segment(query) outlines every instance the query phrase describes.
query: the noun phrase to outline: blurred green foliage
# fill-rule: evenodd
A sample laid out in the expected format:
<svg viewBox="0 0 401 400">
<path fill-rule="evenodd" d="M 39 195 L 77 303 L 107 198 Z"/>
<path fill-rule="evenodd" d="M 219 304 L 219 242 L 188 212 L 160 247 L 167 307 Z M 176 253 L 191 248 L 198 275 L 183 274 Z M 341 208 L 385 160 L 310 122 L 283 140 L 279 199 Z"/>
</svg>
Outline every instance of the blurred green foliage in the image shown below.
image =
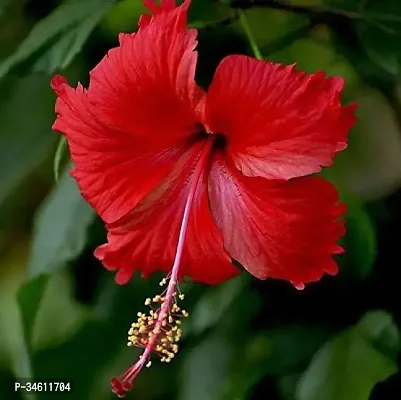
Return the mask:
<svg viewBox="0 0 401 400">
<path fill-rule="evenodd" d="M 139 377 L 129 398 L 145 400 L 171 399 L 188 400 L 342 400 L 395 399 L 401 397 L 399 367 L 401 312 L 399 305 L 398 266 L 400 262 L 401 211 L 401 105 L 400 100 L 401 54 L 401 1 L 392 0 L 192 0 L 190 25 L 199 29 L 199 61 L 196 80 L 206 87 L 219 61 L 229 53 L 252 53 L 252 46 L 239 21 L 239 9 L 244 12 L 257 47 L 267 60 L 295 64 L 311 72 L 321 69 L 346 79 L 345 101 L 358 101 L 358 124 L 351 134 L 349 147 L 323 175 L 335 183 L 348 207 L 347 217 L 346 254 L 339 258 L 340 274 L 309 286 L 301 293 L 282 281 L 259 282 L 244 275 L 217 287 L 183 284 L 191 316 L 184 326 L 184 341 L 178 357 L 170 366 L 156 363 Z M 62 141 L 55 157 L 58 136 L 51 132 L 55 99 L 48 85 L 52 74 L 60 71 L 74 81 L 88 82 L 88 72 L 117 42 L 117 33 L 135 30 L 144 7 L 140 0 L 50 0 L 0 0 L 0 348 L 0 398 L 10 400 L 25 398 L 12 390 L 15 376 L 71 381 L 72 391 L 64 396 L 70 399 L 112 399 L 108 378 L 121 372 L 138 354 L 125 346 L 127 329 L 148 295 L 157 294 L 159 276 L 144 281 L 139 277 L 121 288 L 93 257 L 93 249 L 106 239 L 103 225 L 80 196 L 74 181 L 68 176 L 68 155 Z M 53 398 L 48 393 L 25 396 L 35 399 Z M 61 175 L 55 184 L 52 172 Z"/>
</svg>

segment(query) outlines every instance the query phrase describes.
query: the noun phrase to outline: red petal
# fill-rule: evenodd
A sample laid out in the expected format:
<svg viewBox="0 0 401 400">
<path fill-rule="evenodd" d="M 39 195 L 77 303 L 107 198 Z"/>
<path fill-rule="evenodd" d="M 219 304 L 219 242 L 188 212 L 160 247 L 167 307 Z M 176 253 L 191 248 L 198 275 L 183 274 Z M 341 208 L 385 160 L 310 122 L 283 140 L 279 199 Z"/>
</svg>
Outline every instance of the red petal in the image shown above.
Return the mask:
<svg viewBox="0 0 401 400">
<path fill-rule="evenodd" d="M 187 147 L 186 140 L 199 128 L 197 112 L 201 113 L 203 93 L 193 82 L 197 55 L 194 51 L 197 31 L 186 29 L 186 17 L 188 4 L 172 8 L 172 1 L 167 1 L 164 12 L 153 16 L 149 25 L 141 27 L 137 33 L 120 37 L 120 47 L 112 50 L 91 73 L 91 79 L 88 91 L 79 86 L 75 89 L 68 86 L 64 77 L 53 77 L 52 86 L 59 96 L 56 105 L 57 119 L 53 128 L 63 133 L 67 138 L 75 168 L 74 175 L 84 196 L 106 222 L 114 222 L 126 214 L 158 184 L 171 170 L 173 165 Z"/>
<path fill-rule="evenodd" d="M 180 226 L 191 181 L 191 176 L 200 151 L 200 146 L 196 146 L 181 159 L 173 173 L 150 195 L 145 199 L 123 220 L 109 226 L 108 243 L 96 249 L 95 254 L 109 270 L 119 269 L 116 278 L 117 283 L 122 284 L 126 283 L 137 269 L 141 271 L 145 277 L 158 270 L 167 272 L 171 270 L 178 242 Z M 206 190 L 206 179 L 204 175 L 199 183 L 189 220 L 182 261 L 179 272 L 180 276 L 189 276 L 195 281 L 210 284 L 223 282 L 239 273 L 238 269 L 233 266 L 230 258 L 224 250 L 222 240 L 213 221 L 209 208 Z"/>
<path fill-rule="evenodd" d="M 213 162 L 209 182 L 209 192 L 212 215 L 223 237 L 224 248 L 253 275 L 261 279 L 269 277 L 288 280 L 298 287 L 302 287 L 301 283 L 316 281 L 326 272 L 332 274 L 337 273 L 337 266 L 331 256 L 340 252 L 341 248 L 336 242 L 344 233 L 344 221 L 339 221 L 339 217 L 345 212 L 344 204 L 338 204 L 338 195 L 332 184 L 318 177 L 307 177 L 286 181 L 244 177 L 232 164 L 229 168 L 221 156 Z"/>
<path fill-rule="evenodd" d="M 294 71 L 292 66 L 285 66 L 242 56 L 229 56 L 224 59 L 217 69 L 206 100 L 206 121 L 211 131 L 225 134 L 228 139 L 228 151 L 237 166 L 245 175 L 287 179 L 317 172 L 324 166 L 330 166 L 336 152 L 346 148 L 348 130 L 355 122 L 354 111 L 356 106 L 341 107 L 340 94 L 343 88 L 342 78 L 326 78 L 322 71 L 308 76 L 305 72 Z"/>
</svg>

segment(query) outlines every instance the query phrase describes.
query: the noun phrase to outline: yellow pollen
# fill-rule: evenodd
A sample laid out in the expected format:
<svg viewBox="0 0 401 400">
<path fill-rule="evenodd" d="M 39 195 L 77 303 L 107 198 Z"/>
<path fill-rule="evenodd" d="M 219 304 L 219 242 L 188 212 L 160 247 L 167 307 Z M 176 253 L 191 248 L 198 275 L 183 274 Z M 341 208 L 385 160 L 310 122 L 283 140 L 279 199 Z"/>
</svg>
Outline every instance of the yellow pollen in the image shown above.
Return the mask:
<svg viewBox="0 0 401 400">
<path fill-rule="evenodd" d="M 167 300 L 165 295 L 157 295 L 153 297 L 145 298 L 144 305 L 150 308 L 148 313 L 137 312 L 137 321 L 132 323 L 128 332 L 128 347 L 136 346 L 144 348 L 151 346 L 152 350 L 159 355 L 162 362 L 169 363 L 175 356 L 179 349 L 178 343 L 182 333 L 180 328 L 181 322 L 180 318 L 186 318 L 189 314 L 186 310 L 182 310 L 177 304 L 177 300 L 184 300 L 184 294 L 174 292 Z M 167 279 L 163 277 L 159 286 L 163 286 L 167 284 Z M 150 359 L 145 366 L 148 367 L 152 366 Z M 167 309 L 165 301 L 171 301 Z"/>
</svg>

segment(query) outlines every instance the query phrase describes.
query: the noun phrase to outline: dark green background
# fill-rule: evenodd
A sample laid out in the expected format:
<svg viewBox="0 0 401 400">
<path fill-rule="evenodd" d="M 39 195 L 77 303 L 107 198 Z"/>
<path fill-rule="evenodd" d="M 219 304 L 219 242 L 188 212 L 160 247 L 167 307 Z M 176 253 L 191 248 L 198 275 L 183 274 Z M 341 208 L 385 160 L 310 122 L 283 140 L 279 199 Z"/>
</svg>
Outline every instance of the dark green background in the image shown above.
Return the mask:
<svg viewBox="0 0 401 400">
<path fill-rule="evenodd" d="M 327 277 L 299 292 L 286 282 L 255 280 L 245 274 L 220 286 L 184 285 L 185 305 L 192 315 L 185 325 L 181 351 L 169 366 L 156 361 L 137 378 L 134 390 L 127 398 L 143 400 L 234 400 L 257 399 L 280 400 L 393 400 L 401 398 L 399 363 L 401 311 L 400 307 L 401 183 L 401 0 L 298 0 L 294 1 L 244 0 L 193 0 L 190 15 L 191 25 L 199 29 L 199 61 L 196 80 L 206 88 L 220 59 L 231 53 L 253 54 L 250 42 L 237 18 L 242 8 L 257 45 L 266 59 L 293 64 L 312 73 L 323 68 L 329 75 L 342 75 L 347 82 L 343 101 L 358 101 L 358 123 L 351 132 L 349 148 L 337 158 L 335 166 L 323 173 L 336 184 L 348 206 L 346 254 L 339 257 L 340 273 L 337 277 Z M 92 255 L 94 248 L 106 240 L 103 225 L 80 197 L 74 182 L 67 174 L 68 156 L 63 146 L 55 157 L 59 136 L 51 132 L 55 97 L 48 85 L 53 73 L 62 71 L 72 83 L 88 81 L 88 72 L 117 41 L 117 33 L 134 31 L 143 8 L 140 0 L 109 1 L 105 0 L 0 0 L 0 399 L 50 399 L 111 400 L 109 377 L 122 372 L 139 354 L 126 346 L 126 331 L 146 297 L 157 294 L 160 275 L 146 281 L 136 277 L 129 285 L 120 288 Z M 63 395 L 48 394 L 23 396 L 12 391 L 15 377 L 71 381 L 72 391 Z M 54 180 L 54 168 L 61 173 L 57 185 Z"/>
</svg>

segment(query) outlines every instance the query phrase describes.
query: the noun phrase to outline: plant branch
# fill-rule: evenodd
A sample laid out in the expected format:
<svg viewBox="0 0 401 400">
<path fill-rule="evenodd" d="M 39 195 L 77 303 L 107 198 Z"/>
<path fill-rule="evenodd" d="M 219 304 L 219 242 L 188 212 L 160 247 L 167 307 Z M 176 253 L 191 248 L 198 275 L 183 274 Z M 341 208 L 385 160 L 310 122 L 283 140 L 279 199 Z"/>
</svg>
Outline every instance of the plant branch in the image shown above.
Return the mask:
<svg viewBox="0 0 401 400">
<path fill-rule="evenodd" d="M 246 34 L 252 49 L 254 55 L 256 59 L 262 60 L 263 56 L 257 44 L 249 24 L 247 18 L 245 14 L 242 10 L 239 10 L 238 15 L 239 13 L 239 20 Z"/>
<path fill-rule="evenodd" d="M 325 7 L 309 6 L 305 6 L 295 5 L 283 0 L 233 0 L 230 5 L 234 8 L 238 8 L 245 9 L 255 7 L 264 7 L 279 10 L 286 11 L 298 14 L 306 15 L 310 17 L 315 17 L 319 14 L 319 18 L 324 20 L 334 15 L 344 17 L 348 19 L 360 19 L 361 15 L 355 12 L 348 11 L 344 10 Z"/>
</svg>

